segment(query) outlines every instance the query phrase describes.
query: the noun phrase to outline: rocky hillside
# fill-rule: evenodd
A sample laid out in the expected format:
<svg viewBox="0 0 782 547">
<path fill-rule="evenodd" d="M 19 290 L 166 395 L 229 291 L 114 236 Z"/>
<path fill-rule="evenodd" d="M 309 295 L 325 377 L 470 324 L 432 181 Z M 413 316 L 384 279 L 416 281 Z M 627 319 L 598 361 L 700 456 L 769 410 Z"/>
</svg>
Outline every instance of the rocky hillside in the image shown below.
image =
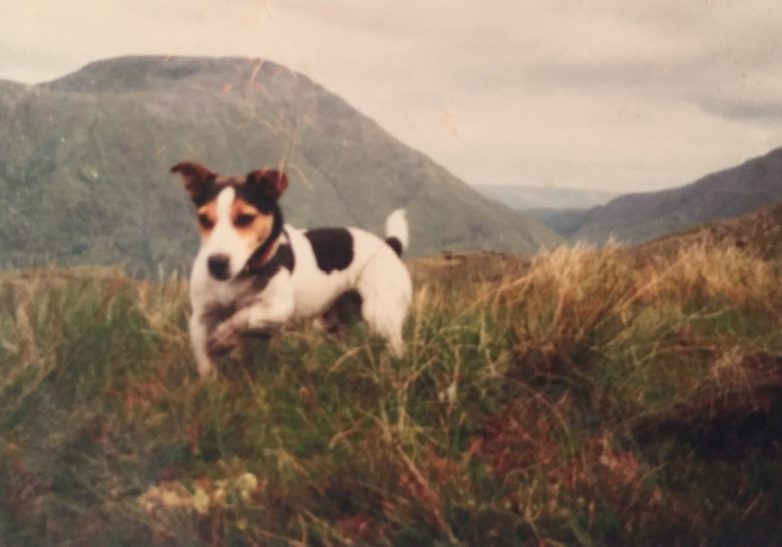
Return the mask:
<svg viewBox="0 0 782 547">
<path fill-rule="evenodd" d="M 428 253 L 439 249 L 480 248 L 532 253 L 542 245 L 555 245 L 560 238 L 540 224 L 482 197 L 425 155 L 402 144 L 340 98 L 305 77 L 272 63 L 254 59 L 128 57 L 97 62 L 59 80 L 35 86 L 0 81 L 0 250 L 3 267 L 45 262 L 65 264 L 123 264 L 133 273 L 186 268 L 197 244 L 190 207 L 177 178 L 168 174 L 168 166 L 185 159 L 198 161 L 222 173 L 243 173 L 264 165 L 283 165 L 292 177 L 292 186 L 282 200 L 289 222 L 302 226 L 352 224 L 379 231 L 387 214 L 397 206 L 407 207 L 412 231 L 412 254 Z"/>
</svg>

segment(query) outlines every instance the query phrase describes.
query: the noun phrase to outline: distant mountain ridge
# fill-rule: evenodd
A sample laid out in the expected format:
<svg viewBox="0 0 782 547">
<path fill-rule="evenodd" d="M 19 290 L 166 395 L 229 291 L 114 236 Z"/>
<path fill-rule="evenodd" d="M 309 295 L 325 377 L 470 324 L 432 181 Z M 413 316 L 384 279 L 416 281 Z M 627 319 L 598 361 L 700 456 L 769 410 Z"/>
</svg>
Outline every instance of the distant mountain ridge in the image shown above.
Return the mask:
<svg viewBox="0 0 782 547">
<path fill-rule="evenodd" d="M 291 175 L 292 185 L 281 201 L 288 222 L 301 226 L 353 224 L 380 232 L 386 215 L 396 207 L 406 207 L 411 226 L 411 253 L 422 254 L 448 248 L 480 248 L 532 253 L 542 245 L 555 246 L 561 239 L 542 225 L 481 196 L 423 154 L 402 144 L 374 122 L 305 76 L 261 59 L 172 57 L 125 57 L 92 63 L 77 72 L 35 87 L 0 81 L 0 254 L 0 265 L 21 266 L 35 263 L 88 264 L 124 263 L 131 271 L 153 271 L 157 268 L 186 268 L 197 245 L 191 210 L 178 179 L 168 174 L 168 166 L 183 160 L 198 161 L 221 173 L 243 173 L 263 165 L 283 166 Z"/>
<path fill-rule="evenodd" d="M 601 244 L 613 237 L 624 244 L 637 244 L 709 221 L 734 217 L 750 212 L 762 206 L 782 200 L 782 147 L 758 158 L 751 159 L 737 166 L 703 177 L 688 185 L 663 191 L 623 195 L 602 206 L 596 207 L 586 212 L 579 212 L 567 221 L 559 220 L 571 232 L 563 231 L 562 235 L 573 241 L 581 240 Z"/>
<path fill-rule="evenodd" d="M 556 186 L 540 186 L 497 184 L 480 184 L 472 187 L 477 191 L 488 197 L 519 211 L 533 211 L 557 209 L 585 209 L 604 204 L 617 197 L 618 193 L 605 190 L 576 188 Z"/>
</svg>

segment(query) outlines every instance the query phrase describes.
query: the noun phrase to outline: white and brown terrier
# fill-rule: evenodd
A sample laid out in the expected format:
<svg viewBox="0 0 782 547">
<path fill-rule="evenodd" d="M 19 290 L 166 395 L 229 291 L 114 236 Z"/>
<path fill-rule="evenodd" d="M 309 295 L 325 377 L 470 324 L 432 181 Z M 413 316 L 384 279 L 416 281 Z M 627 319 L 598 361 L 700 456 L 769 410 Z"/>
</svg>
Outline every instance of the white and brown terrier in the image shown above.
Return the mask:
<svg viewBox="0 0 782 547">
<path fill-rule="evenodd" d="M 193 265 L 190 281 L 192 312 L 190 334 L 199 374 L 203 376 L 214 372 L 213 358 L 230 351 L 238 342 L 241 334 L 276 329 L 292 319 L 324 316 L 341 297 L 352 294 L 359 303 L 361 315 L 373 331 L 382 336 L 393 354 L 399 356 L 403 351 L 402 329 L 411 299 L 412 285 L 409 273 L 399 257 L 410 241 L 404 210 L 394 211 L 386 220 L 386 240 L 358 228 L 324 228 L 301 230 L 284 224 L 278 200 L 288 185 L 287 175 L 277 170 L 267 169 L 253 171 L 244 176 L 221 176 L 196 163 L 184 162 L 171 167 L 171 171 L 182 175 L 186 189 L 195 205 L 202 245 Z"/>
</svg>

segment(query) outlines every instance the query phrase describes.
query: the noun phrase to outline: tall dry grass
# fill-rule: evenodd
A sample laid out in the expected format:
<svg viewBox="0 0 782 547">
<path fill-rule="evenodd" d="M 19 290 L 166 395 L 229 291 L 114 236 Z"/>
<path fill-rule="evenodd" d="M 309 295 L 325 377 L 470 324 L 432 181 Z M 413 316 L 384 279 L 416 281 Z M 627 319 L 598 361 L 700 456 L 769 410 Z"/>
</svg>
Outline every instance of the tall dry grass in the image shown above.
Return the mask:
<svg viewBox="0 0 782 547">
<path fill-rule="evenodd" d="M 782 377 L 779 260 L 761 260 L 736 248 L 694 245 L 664 259 L 640 258 L 617 248 L 562 248 L 525 260 L 499 254 L 467 253 L 424 259 L 411 265 L 417 287 L 406 334 L 408 354 L 394 361 L 360 323 L 329 336 L 299 325 L 265 342 L 250 340 L 220 364 L 221 374 L 215 381 L 197 381 L 188 348 L 186 288 L 182 282 L 138 283 L 117 272 L 47 270 L 4 274 L 0 279 L 0 517 L 0 535 L 7 543 L 300 544 L 550 544 L 772 542 L 782 537 L 778 476 Z"/>
</svg>

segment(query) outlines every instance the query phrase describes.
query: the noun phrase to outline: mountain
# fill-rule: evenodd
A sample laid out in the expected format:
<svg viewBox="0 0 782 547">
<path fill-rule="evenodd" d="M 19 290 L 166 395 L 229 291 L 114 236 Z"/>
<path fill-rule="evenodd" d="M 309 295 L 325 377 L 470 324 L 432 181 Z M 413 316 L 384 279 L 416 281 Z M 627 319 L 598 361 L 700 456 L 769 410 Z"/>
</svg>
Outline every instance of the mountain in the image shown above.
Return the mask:
<svg viewBox="0 0 782 547">
<path fill-rule="evenodd" d="M 127 57 L 96 62 L 53 82 L 32 86 L 0 81 L 0 251 L 4 267 L 49 262 L 64 264 L 124 264 L 129 271 L 143 273 L 186 268 L 198 245 L 191 208 L 178 178 L 167 173 L 169 166 L 183 160 L 198 161 L 221 173 L 245 173 L 260 166 L 282 165 L 292 177 L 291 187 L 281 200 L 287 221 L 298 226 L 357 225 L 379 232 L 388 213 L 400 205 L 407 209 L 412 235 L 411 254 L 423 254 L 446 248 L 481 248 L 533 253 L 542 245 L 557 245 L 559 237 L 538 223 L 482 197 L 423 154 L 402 144 L 370 119 L 305 76 L 264 60 L 232 58 Z"/>
<path fill-rule="evenodd" d="M 708 221 L 738 216 L 751 211 L 761 206 L 782 200 L 782 148 L 732 168 L 709 175 L 683 187 L 661 191 L 620 196 L 603 206 L 594 208 L 578 217 L 570 219 L 572 233 L 564 234 L 572 240 L 583 240 L 596 243 L 603 243 L 613 236 L 623 243 L 632 244 L 644 242 L 665 234 L 681 230 Z"/>
<path fill-rule="evenodd" d="M 501 184 L 482 184 L 472 187 L 478 192 L 498 202 L 520 211 L 539 211 L 567 209 L 586 209 L 607 203 L 619 194 L 604 190 L 561 187 L 547 187 L 521 186 Z"/>
</svg>

